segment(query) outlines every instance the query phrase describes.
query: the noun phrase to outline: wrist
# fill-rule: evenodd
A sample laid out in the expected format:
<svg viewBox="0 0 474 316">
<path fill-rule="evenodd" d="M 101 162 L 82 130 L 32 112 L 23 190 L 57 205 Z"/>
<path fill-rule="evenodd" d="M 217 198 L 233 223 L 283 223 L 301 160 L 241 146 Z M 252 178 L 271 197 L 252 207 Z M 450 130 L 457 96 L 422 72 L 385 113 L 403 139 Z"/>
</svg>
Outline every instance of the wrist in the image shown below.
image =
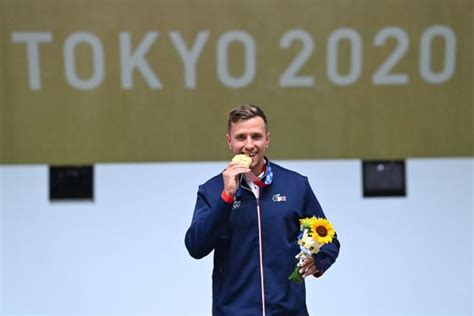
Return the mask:
<svg viewBox="0 0 474 316">
<path fill-rule="evenodd" d="M 221 196 L 222 200 L 223 200 L 227 203 L 229 204 L 233 202 L 234 200 L 234 194 L 227 193 L 224 189 L 221 194 Z"/>
</svg>

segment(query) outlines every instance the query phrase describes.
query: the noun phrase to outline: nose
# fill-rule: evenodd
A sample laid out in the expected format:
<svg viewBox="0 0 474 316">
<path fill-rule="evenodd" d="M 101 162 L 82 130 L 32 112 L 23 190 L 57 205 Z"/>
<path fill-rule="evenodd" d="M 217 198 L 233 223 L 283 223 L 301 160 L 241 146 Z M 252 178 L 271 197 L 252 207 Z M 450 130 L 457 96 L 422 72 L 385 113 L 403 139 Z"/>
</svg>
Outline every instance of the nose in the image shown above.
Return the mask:
<svg viewBox="0 0 474 316">
<path fill-rule="evenodd" d="M 254 143 L 251 137 L 250 136 L 246 138 L 245 147 L 246 150 L 249 151 L 253 149 L 254 147 Z"/>
</svg>

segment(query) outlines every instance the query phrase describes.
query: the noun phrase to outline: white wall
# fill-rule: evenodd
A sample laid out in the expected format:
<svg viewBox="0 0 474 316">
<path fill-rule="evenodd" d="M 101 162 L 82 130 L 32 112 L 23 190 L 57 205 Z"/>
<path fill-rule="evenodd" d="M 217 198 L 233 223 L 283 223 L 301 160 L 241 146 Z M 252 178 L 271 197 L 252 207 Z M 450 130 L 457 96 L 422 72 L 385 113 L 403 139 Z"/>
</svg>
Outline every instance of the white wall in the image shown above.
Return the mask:
<svg viewBox="0 0 474 316">
<path fill-rule="evenodd" d="M 0 312 L 2 316 L 41 314 L 50 316 L 69 315 L 211 315 L 211 257 L 198 261 L 189 257 L 184 246 L 184 234 L 190 222 L 198 185 L 225 167 L 223 162 L 210 163 L 112 164 L 95 165 L 95 202 L 65 203 L 50 203 L 48 199 L 48 166 L 0 166 L 1 273 Z M 324 277 L 307 281 L 308 307 L 312 315 L 467 315 L 473 315 L 473 185 L 474 159 L 413 159 L 407 161 L 408 193 L 407 198 L 361 198 L 361 161 L 351 160 L 323 161 L 289 161 L 281 163 L 308 176 L 326 214 L 336 227 L 342 245 L 339 260 Z"/>
</svg>

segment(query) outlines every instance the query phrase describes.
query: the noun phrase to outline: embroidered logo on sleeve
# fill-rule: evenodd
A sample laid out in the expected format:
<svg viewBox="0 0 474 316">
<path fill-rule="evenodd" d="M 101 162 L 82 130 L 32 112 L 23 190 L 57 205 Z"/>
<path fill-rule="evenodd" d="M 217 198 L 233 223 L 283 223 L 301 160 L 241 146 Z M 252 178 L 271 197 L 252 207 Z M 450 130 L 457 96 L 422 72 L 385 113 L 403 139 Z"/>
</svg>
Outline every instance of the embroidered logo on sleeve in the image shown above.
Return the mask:
<svg viewBox="0 0 474 316">
<path fill-rule="evenodd" d="M 272 198 L 273 201 L 276 202 L 286 202 L 287 198 L 286 196 L 279 194 L 275 194 Z"/>
<path fill-rule="evenodd" d="M 237 200 L 236 199 L 233 203 L 233 205 L 232 209 L 234 210 L 239 208 L 241 204 L 241 201 Z"/>
</svg>

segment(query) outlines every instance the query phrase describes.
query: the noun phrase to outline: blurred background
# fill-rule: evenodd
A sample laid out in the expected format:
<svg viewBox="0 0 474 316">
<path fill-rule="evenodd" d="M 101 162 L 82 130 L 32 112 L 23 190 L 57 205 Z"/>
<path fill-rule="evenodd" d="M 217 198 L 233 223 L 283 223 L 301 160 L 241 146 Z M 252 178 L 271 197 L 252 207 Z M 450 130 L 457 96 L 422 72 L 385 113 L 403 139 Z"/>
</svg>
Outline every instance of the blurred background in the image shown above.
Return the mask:
<svg viewBox="0 0 474 316">
<path fill-rule="evenodd" d="M 191 259 L 184 246 L 184 234 L 190 224 L 198 185 L 222 171 L 231 157 L 225 142 L 228 111 L 240 104 L 249 103 L 261 106 L 267 114 L 271 136 L 268 158 L 307 177 L 342 243 L 338 262 L 320 279 L 307 280 L 307 303 L 311 315 L 334 316 L 386 315 L 431 316 L 474 315 L 473 212 L 474 195 L 473 100 L 473 2 L 469 0 L 434 1 L 414 0 L 253 1 L 141 0 L 0 0 L 0 316 L 45 315 L 210 315 L 212 255 L 200 260 Z"/>
</svg>

